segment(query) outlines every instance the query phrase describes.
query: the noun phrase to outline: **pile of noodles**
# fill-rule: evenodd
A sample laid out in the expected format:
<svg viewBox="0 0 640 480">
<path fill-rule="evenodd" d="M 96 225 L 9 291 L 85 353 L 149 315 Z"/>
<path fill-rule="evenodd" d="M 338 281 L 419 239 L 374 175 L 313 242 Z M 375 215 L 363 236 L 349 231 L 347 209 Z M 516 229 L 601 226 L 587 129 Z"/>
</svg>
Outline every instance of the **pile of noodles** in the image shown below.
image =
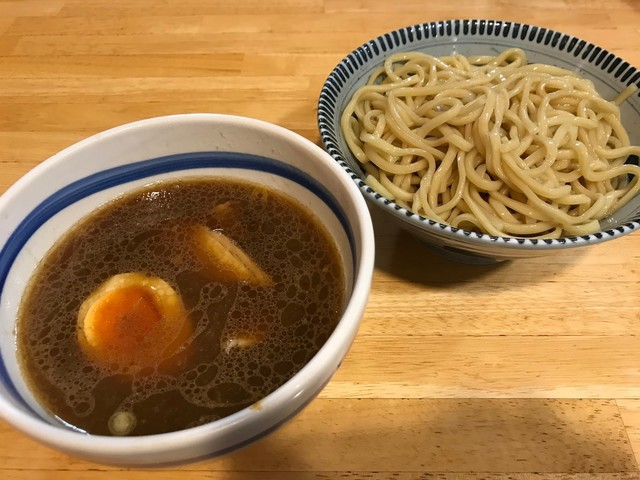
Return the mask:
<svg viewBox="0 0 640 480">
<path fill-rule="evenodd" d="M 366 171 L 366 182 L 375 190 L 412 212 L 455 227 L 506 237 L 551 238 L 592 233 L 599 230 L 599 220 L 618 209 L 640 190 L 640 167 L 624 163 L 628 155 L 640 155 L 640 147 L 632 146 L 620 120 L 619 104 L 634 92 L 628 88 L 613 102 L 603 99 L 589 81 L 570 71 L 544 64 L 528 64 L 524 51 L 510 48 L 497 56 L 464 57 L 460 55 L 438 58 L 417 52 L 393 54 L 370 77 L 366 85 L 358 89 L 342 114 L 341 127 L 349 147 Z"/>
</svg>

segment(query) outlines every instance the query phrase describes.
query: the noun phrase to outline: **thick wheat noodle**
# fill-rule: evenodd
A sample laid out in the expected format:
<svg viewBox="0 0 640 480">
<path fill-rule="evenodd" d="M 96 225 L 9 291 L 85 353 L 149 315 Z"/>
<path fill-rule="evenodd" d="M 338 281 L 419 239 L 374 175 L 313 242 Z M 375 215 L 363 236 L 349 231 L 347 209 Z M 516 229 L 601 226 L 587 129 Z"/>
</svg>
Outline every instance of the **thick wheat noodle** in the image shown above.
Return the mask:
<svg viewBox="0 0 640 480">
<path fill-rule="evenodd" d="M 372 73 L 366 85 L 358 89 L 343 112 L 341 125 L 347 144 L 367 173 L 366 182 L 376 191 L 415 213 L 457 227 L 505 237 L 556 238 L 564 236 L 589 234 L 599 230 L 599 220 L 612 213 L 640 191 L 640 167 L 624 163 L 629 155 L 640 155 L 640 147 L 630 145 L 629 136 L 621 123 L 619 105 L 636 91 L 634 84 L 621 92 L 615 100 L 607 101 L 598 94 L 592 83 L 573 72 L 549 65 L 528 64 L 523 50 L 509 49 L 496 56 L 465 57 L 460 55 L 437 58 L 418 52 L 401 53 L 389 56 L 381 67 Z"/>
</svg>

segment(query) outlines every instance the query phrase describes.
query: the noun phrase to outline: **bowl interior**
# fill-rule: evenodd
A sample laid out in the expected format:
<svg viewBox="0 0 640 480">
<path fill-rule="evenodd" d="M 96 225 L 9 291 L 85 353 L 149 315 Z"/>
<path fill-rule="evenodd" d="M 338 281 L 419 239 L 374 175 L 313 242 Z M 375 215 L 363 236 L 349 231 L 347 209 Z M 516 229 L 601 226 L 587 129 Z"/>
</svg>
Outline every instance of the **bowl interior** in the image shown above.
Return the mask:
<svg viewBox="0 0 640 480">
<path fill-rule="evenodd" d="M 453 20 L 411 26 L 382 35 L 357 48 L 340 62 L 329 76 L 322 90 L 319 101 L 318 123 L 325 148 L 350 174 L 368 200 L 393 216 L 412 231 L 427 240 L 445 247 L 471 249 L 473 254 L 496 256 L 501 259 L 533 255 L 535 250 L 568 247 L 607 240 L 640 227 L 635 218 L 629 218 L 627 224 L 607 233 L 545 241 L 510 239 L 479 234 L 449 227 L 411 213 L 379 195 L 363 182 L 363 170 L 348 148 L 340 127 L 340 116 L 355 91 L 366 82 L 370 74 L 393 52 L 418 51 L 437 57 L 456 53 L 464 55 L 495 55 L 509 48 L 519 48 L 526 52 L 529 63 L 544 63 L 571 70 L 592 81 L 603 98 L 612 99 L 629 85 L 640 83 L 640 72 L 620 58 L 586 41 L 552 30 L 518 23 L 488 20 Z M 621 105 L 622 122 L 629 133 L 632 144 L 640 144 L 640 90 Z M 519 254 L 513 250 L 530 250 Z M 495 249 L 497 245 L 503 253 Z"/>
<path fill-rule="evenodd" d="M 0 307 L 0 324 L 4 328 L 0 334 L 0 349 L 7 376 L 2 387 L 8 389 L 21 408 L 36 412 L 52 424 L 61 425 L 46 414 L 32 396 L 20 373 L 17 356 L 5 354 L 15 343 L 15 323 L 23 292 L 33 271 L 54 242 L 87 214 L 106 202 L 134 189 L 164 180 L 204 177 L 229 177 L 263 184 L 288 195 L 314 213 L 330 234 L 338 248 L 345 271 L 345 299 L 349 299 L 353 285 L 355 262 L 354 239 L 348 219 L 337 201 L 323 186 L 300 170 L 270 158 L 226 152 L 199 152 L 151 159 L 111 169 L 67 185 L 46 199 L 25 218 L 4 246 L 0 268 L 0 285 L 4 285 Z"/>
</svg>

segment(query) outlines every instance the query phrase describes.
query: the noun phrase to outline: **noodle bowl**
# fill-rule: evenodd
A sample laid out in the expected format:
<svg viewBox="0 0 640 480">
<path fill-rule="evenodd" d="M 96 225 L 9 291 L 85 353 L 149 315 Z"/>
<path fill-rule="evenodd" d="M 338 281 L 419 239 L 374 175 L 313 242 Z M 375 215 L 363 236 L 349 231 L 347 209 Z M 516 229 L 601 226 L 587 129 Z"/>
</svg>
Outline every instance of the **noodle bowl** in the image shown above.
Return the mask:
<svg viewBox="0 0 640 480">
<path fill-rule="evenodd" d="M 570 235 L 585 235 L 599 230 L 599 220 L 624 204 L 640 190 L 640 167 L 624 163 L 628 156 L 640 154 L 640 147 L 632 146 L 620 119 L 619 104 L 634 91 L 628 88 L 613 102 L 603 99 L 589 81 L 570 71 L 544 64 L 529 64 L 522 49 L 509 49 L 496 56 L 465 57 L 461 55 L 437 58 L 418 52 L 400 53 L 389 56 L 381 67 L 372 73 L 366 85 L 357 90 L 342 114 L 341 125 L 347 144 L 366 172 L 366 182 L 376 191 L 410 211 L 451 226 L 506 237 L 555 238 Z"/>
</svg>

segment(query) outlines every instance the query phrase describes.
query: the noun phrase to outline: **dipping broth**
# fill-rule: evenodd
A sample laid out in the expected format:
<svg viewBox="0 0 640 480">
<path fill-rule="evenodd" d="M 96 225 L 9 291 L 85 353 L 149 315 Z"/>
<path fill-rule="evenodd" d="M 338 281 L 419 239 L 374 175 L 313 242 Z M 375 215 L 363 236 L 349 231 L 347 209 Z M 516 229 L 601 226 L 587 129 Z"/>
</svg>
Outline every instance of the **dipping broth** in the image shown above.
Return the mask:
<svg viewBox="0 0 640 480">
<path fill-rule="evenodd" d="M 69 231 L 46 255 L 29 282 L 18 317 L 18 353 L 22 370 L 37 401 L 64 425 L 96 435 L 148 435 L 179 430 L 211 422 L 253 404 L 286 382 L 314 356 L 335 328 L 342 313 L 344 298 L 344 273 L 337 248 L 323 226 L 296 201 L 260 185 L 227 179 L 208 178 L 157 183 L 126 195 L 98 209 Z"/>
</svg>

